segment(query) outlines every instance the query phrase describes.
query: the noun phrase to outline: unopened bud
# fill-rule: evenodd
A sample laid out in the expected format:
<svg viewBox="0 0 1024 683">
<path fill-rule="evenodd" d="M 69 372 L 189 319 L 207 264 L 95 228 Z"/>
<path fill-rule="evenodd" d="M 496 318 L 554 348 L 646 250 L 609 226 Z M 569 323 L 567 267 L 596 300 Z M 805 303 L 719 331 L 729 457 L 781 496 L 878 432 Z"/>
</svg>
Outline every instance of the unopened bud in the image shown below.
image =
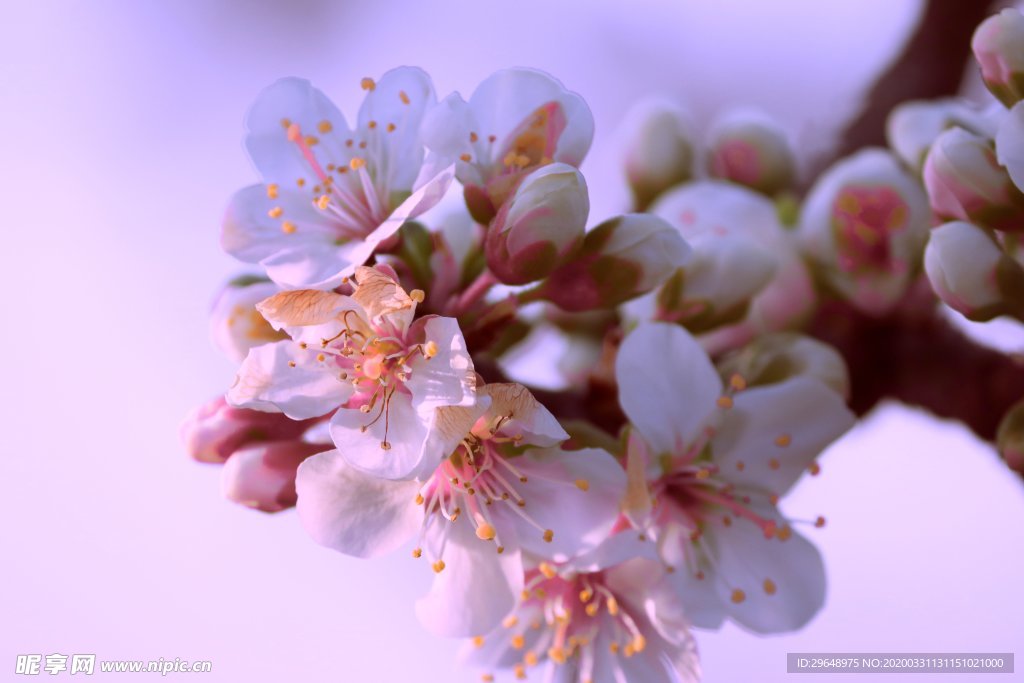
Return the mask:
<svg viewBox="0 0 1024 683">
<path fill-rule="evenodd" d="M 996 444 L 999 452 L 1009 467 L 1018 472 L 1024 474 L 1024 400 L 1021 400 L 1012 407 L 1003 418 L 997 431 Z"/>
<path fill-rule="evenodd" d="M 1000 100 L 1009 107 L 1014 105 L 1024 97 L 1024 17 L 1019 10 L 1008 8 L 982 22 L 975 31 L 971 45 L 981 69 L 981 76 L 989 90 Z"/>
<path fill-rule="evenodd" d="M 235 279 L 225 285 L 215 300 L 210 315 L 210 333 L 213 343 L 230 359 L 239 363 L 245 358 L 250 348 L 288 337 L 285 333 L 273 329 L 256 308 L 257 303 L 278 292 L 279 288 L 268 280 L 257 276 L 244 276 Z"/>
<path fill-rule="evenodd" d="M 926 197 L 917 181 L 904 170 L 889 152 L 878 149 L 868 149 L 839 161 L 822 175 L 809 194 L 804 207 L 799 233 L 803 249 L 817 266 L 823 277 L 834 290 L 857 308 L 869 314 L 879 315 L 888 311 L 900 300 L 919 269 L 928 232 L 929 214 Z"/>
<path fill-rule="evenodd" d="M 1017 189 L 1024 192 L 1024 102 L 1014 106 L 1002 119 L 995 137 L 996 154 L 998 162 L 1005 167 Z M 1016 226 L 1005 226 L 1006 231 L 1024 230 L 1024 223 Z"/>
<path fill-rule="evenodd" d="M 628 214 L 605 222 L 587 233 L 582 248 L 573 259 L 555 271 L 544 284 L 544 297 L 556 304 L 564 310 L 576 312 L 613 307 L 647 292 L 661 284 L 687 261 L 690 249 L 677 230 L 658 217 L 648 214 Z"/>
<path fill-rule="evenodd" d="M 940 218 L 946 220 L 963 220 L 1000 230 L 1024 230 L 1024 196 L 998 162 L 992 143 L 988 140 L 959 128 L 953 128 L 940 135 L 931 148 L 925 161 L 923 177 L 933 211 Z"/>
<path fill-rule="evenodd" d="M 989 231 L 965 222 L 950 222 L 933 230 L 925 253 L 925 270 L 936 294 L 949 306 L 971 320 L 985 321 L 1007 313 L 1024 312 L 1024 268 L 1005 253 L 993 234 Z"/>
<path fill-rule="evenodd" d="M 773 195 L 792 186 L 795 180 L 796 168 L 794 155 L 785 133 L 776 123 L 766 116 L 753 112 L 736 111 L 718 120 L 710 133 L 710 147 L 708 153 L 708 170 L 711 176 L 731 181 L 767 195 Z"/>
<path fill-rule="evenodd" d="M 314 421 L 295 421 L 280 413 L 270 413 L 228 406 L 223 395 L 198 407 L 187 417 L 181 428 L 181 438 L 189 455 L 199 462 L 223 463 L 235 452 L 244 447 L 261 441 L 297 439 L 313 425 Z"/>
<path fill-rule="evenodd" d="M 525 284 L 544 278 L 561 265 L 578 249 L 583 239 L 589 207 L 589 200 L 586 183 L 581 173 L 575 168 L 563 163 L 551 163 L 529 174 L 502 208 L 489 228 L 485 241 L 485 254 L 490 271 L 503 283 L 513 285 Z"/>
<path fill-rule="evenodd" d="M 886 138 L 889 146 L 902 162 L 920 174 L 930 147 L 943 131 L 955 126 L 980 134 L 994 133 L 994 129 L 983 113 L 972 109 L 967 103 L 956 99 L 906 102 L 893 109 L 886 120 Z"/>
<path fill-rule="evenodd" d="M 222 474 L 222 490 L 225 497 L 237 503 L 266 512 L 276 512 L 295 506 L 297 499 L 295 484 L 297 468 L 306 458 L 326 448 L 322 445 L 304 443 L 299 441 L 286 441 L 266 443 L 244 449 L 233 454 L 225 464 Z"/>
<path fill-rule="evenodd" d="M 643 210 L 665 191 L 692 178 L 694 173 L 694 136 L 684 113 L 673 104 L 657 101 L 646 101 L 634 107 L 627 116 L 623 126 L 625 149 L 624 167 L 627 179 L 634 195 L 637 210 Z"/>
</svg>

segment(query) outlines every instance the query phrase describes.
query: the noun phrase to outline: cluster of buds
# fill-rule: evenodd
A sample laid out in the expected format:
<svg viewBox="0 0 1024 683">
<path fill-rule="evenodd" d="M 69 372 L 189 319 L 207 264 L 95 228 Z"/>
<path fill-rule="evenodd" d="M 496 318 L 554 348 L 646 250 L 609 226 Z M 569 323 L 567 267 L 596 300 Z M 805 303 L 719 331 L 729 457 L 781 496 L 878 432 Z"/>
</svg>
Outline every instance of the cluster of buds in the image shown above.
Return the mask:
<svg viewBox="0 0 1024 683">
<path fill-rule="evenodd" d="M 247 116 L 245 145 L 262 181 L 235 193 L 223 218 L 223 249 L 256 270 L 227 284 L 212 307 L 213 342 L 240 368 L 228 390 L 189 416 L 182 435 L 194 460 L 221 465 L 226 497 L 269 514 L 292 508 L 314 541 L 348 555 L 370 559 L 403 548 L 433 572 L 433 586 L 415 605 L 418 618 L 434 634 L 467 639 L 465 658 L 492 680 L 497 670 L 554 681 L 698 681 L 701 672 L 691 627 L 718 629 L 728 619 L 756 633 L 788 632 L 807 625 L 825 601 L 822 557 L 798 526 L 823 527 L 825 518 L 792 519 L 778 503 L 803 475 L 819 473 L 818 456 L 853 425 L 847 371 L 837 351 L 801 333 L 824 301 L 840 300 L 868 318 L 896 311 L 925 272 L 940 299 L 975 320 L 1023 313 L 1024 111 L 1014 46 L 1024 44 L 1021 15 L 1003 13 L 980 27 L 974 44 L 986 81 L 1008 108 L 993 118 L 952 102 L 906 105 L 889 120 L 890 150 L 868 149 L 836 162 L 798 200 L 796 156 L 783 129 L 762 114 L 740 111 L 719 118 L 699 147 L 685 111 L 671 103 L 647 103 L 633 111 L 625 128 L 624 170 L 635 198 L 630 212 L 591 221 L 588 184 L 579 168 L 590 147 L 595 123 L 584 100 L 547 74 L 527 69 L 505 69 L 485 79 L 467 99 L 456 92 L 438 100 L 428 74 L 408 66 L 360 83 L 366 97 L 353 124 L 305 79 L 285 78 L 263 91 Z M 515 380 L 530 340 L 554 332 L 573 357 L 560 359 L 566 391 L 541 393 Z M 999 445 L 1021 458 L 1021 408 L 1005 420 Z M 449 195 L 455 211 L 433 210 Z"/>
</svg>

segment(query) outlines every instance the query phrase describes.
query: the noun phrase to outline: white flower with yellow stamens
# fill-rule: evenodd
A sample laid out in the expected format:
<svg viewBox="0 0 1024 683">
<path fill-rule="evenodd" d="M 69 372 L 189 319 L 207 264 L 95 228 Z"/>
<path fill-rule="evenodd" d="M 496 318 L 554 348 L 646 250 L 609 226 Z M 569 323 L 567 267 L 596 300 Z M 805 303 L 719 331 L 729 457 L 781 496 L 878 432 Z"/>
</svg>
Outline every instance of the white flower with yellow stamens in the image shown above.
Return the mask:
<svg viewBox="0 0 1024 683">
<path fill-rule="evenodd" d="M 455 172 L 450 168 L 441 170 L 426 157 L 420 134 L 423 115 L 437 101 L 430 78 L 420 69 L 405 67 L 389 71 L 378 83 L 364 78 L 362 86 L 368 91 L 353 130 L 338 109 L 305 79 L 281 78 L 262 93 L 247 114 L 245 146 L 264 183 L 242 189 L 232 198 L 224 219 L 221 241 L 223 249 L 240 260 L 265 266 L 269 276 L 283 288 L 332 289 L 368 259 L 381 243 L 395 235 L 403 224 L 437 204 L 447 190 Z"/>
<path fill-rule="evenodd" d="M 749 387 L 740 376 L 732 377 L 727 388 L 697 341 L 678 326 L 656 322 L 636 328 L 622 344 L 615 364 L 622 407 L 633 425 L 627 449 L 630 491 L 623 504 L 625 516 L 644 534 L 656 540 L 662 559 L 674 570 L 672 577 L 696 626 L 718 627 L 726 616 L 761 634 L 791 630 L 803 626 L 822 606 L 825 586 L 824 570 L 819 553 L 777 510 L 776 503 L 806 470 L 815 471 L 814 457 L 853 425 L 855 419 L 838 393 L 811 374 L 796 375 L 779 382 Z M 823 526 L 823 518 L 810 523 Z"/>
<path fill-rule="evenodd" d="M 625 474 L 613 457 L 601 450 L 562 451 L 555 446 L 568 437 L 551 414 L 520 384 L 495 384 L 481 387 L 475 407 L 440 409 L 442 429 L 449 435 L 458 434 L 457 445 L 435 471 L 417 481 L 388 481 L 371 477 L 351 467 L 342 450 L 319 454 L 302 465 L 297 480 L 299 518 L 315 541 L 344 553 L 361 557 L 376 557 L 418 538 L 413 556 L 426 558 L 436 575 L 432 590 L 416 604 L 420 620 L 434 633 L 451 636 L 470 636 L 493 628 L 512 609 L 523 585 L 523 552 L 566 560 L 597 546 L 610 531 L 618 515 L 617 503 L 625 488 Z"/>
<path fill-rule="evenodd" d="M 260 410 L 280 411 L 297 420 L 315 417 L 338 409 L 331 419 L 330 435 L 352 466 L 374 476 L 404 480 L 432 470 L 458 444 L 461 434 L 447 436 L 439 423 L 441 406 L 471 406 L 475 400 L 475 373 L 457 320 L 431 315 L 414 320 L 416 304 L 423 299 L 423 291 L 405 292 L 384 268 L 358 267 L 352 296 L 314 290 L 284 291 L 260 303 L 257 308 L 276 329 L 283 329 L 292 338 L 251 349 L 227 397 L 232 405 Z"/>
</svg>

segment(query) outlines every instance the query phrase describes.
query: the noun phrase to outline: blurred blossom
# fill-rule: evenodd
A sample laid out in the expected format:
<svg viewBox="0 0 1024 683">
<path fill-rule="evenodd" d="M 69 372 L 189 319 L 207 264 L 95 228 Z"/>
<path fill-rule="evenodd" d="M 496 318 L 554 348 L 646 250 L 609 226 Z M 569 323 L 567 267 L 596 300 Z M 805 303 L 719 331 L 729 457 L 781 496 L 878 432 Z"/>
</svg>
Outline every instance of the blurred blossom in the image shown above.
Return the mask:
<svg viewBox="0 0 1024 683">
<path fill-rule="evenodd" d="M 235 452 L 249 445 L 272 441 L 298 440 L 302 434 L 314 425 L 315 420 L 293 420 L 280 413 L 269 413 L 230 406 L 222 395 L 194 409 L 181 426 L 181 438 L 189 455 L 197 461 L 220 464 L 226 462 Z"/>
<path fill-rule="evenodd" d="M 690 247 L 674 228 L 660 218 L 647 214 L 627 214 L 605 222 L 586 233 L 582 248 L 572 261 L 560 267 L 542 285 L 543 297 L 567 311 L 585 311 L 600 308 L 611 308 L 647 292 L 661 284 L 686 263 L 690 253 Z"/>
<path fill-rule="evenodd" d="M 240 276 L 226 284 L 216 298 L 210 316 L 210 332 L 214 344 L 232 361 L 241 362 L 252 347 L 286 338 L 285 333 L 276 330 L 267 322 L 256 308 L 256 304 L 281 290 L 267 279 L 259 276 Z"/>
<path fill-rule="evenodd" d="M 998 163 L 1005 167 L 1015 185 L 1017 190 L 1024 192 L 1024 102 L 1011 108 L 1001 122 L 995 140 L 996 152 Z M 1008 230 L 1024 230 L 1024 220 L 1002 228 Z"/>
<path fill-rule="evenodd" d="M 1024 400 L 1021 400 L 1011 408 L 1003 418 L 1000 424 L 997 435 L 997 446 L 1001 455 L 1010 467 L 1020 473 L 1024 473 Z"/>
<path fill-rule="evenodd" d="M 844 298 L 866 313 L 878 315 L 889 311 L 900 299 L 917 274 L 927 238 L 930 217 L 926 197 L 917 181 L 905 171 L 890 153 L 878 149 L 867 149 L 837 162 L 820 177 L 805 201 L 799 234 L 804 251 L 813 262 L 822 278 Z"/>
<path fill-rule="evenodd" d="M 999 230 L 1024 230 L 1024 196 L 997 160 L 992 141 L 955 127 L 942 133 L 932 146 L 926 158 L 923 175 L 933 211 L 939 219 L 968 221 Z M 1004 127 L 1004 140 L 1008 148 L 1015 141 L 1011 130 Z"/>
<path fill-rule="evenodd" d="M 792 187 L 796 179 L 796 162 L 793 150 L 784 131 L 774 120 L 759 112 L 744 110 L 737 110 L 728 113 L 716 120 L 709 134 L 709 145 L 707 161 L 709 174 L 713 177 L 731 181 L 770 196 Z"/>
<path fill-rule="evenodd" d="M 965 222 L 952 222 L 933 229 L 925 254 L 925 269 L 934 290 L 945 303 L 971 320 L 985 321 L 1010 312 L 1024 317 L 1024 268 L 1006 254 L 992 232 Z"/>
<path fill-rule="evenodd" d="M 265 512 L 276 512 L 293 507 L 297 500 L 295 485 L 297 467 L 308 457 L 324 449 L 323 445 L 306 443 L 298 441 L 284 441 L 262 443 L 244 448 L 234 453 L 227 461 L 222 472 L 222 489 L 226 498 L 242 505 Z"/>
<path fill-rule="evenodd" d="M 501 208 L 487 232 L 485 246 L 488 267 L 500 282 L 515 285 L 528 283 L 544 278 L 574 254 L 582 242 L 589 209 L 589 197 L 585 180 L 580 172 L 572 166 L 558 162 L 545 165 L 525 177 L 512 196 Z"/>
<path fill-rule="evenodd" d="M 923 168 L 927 153 L 934 141 L 944 131 L 955 126 L 980 134 L 993 133 L 995 128 L 989 116 L 975 109 L 968 103 L 958 99 L 942 99 L 938 100 L 906 102 L 893 109 L 886 121 L 886 138 L 889 146 L 905 165 L 919 173 Z"/>
<path fill-rule="evenodd" d="M 594 125 L 592 114 L 580 96 L 565 89 L 561 83 L 546 73 L 530 69 L 516 68 L 498 71 L 481 83 L 467 102 L 457 93 L 451 94 L 434 107 L 424 121 L 423 134 L 427 147 L 442 157 L 456 162 L 456 176 L 464 186 L 468 208 L 480 224 L 488 224 L 526 174 L 548 163 L 559 162 L 575 167 L 581 165 L 593 139 Z"/>
<path fill-rule="evenodd" d="M 761 336 L 750 344 L 722 358 L 717 366 L 720 376 L 726 381 L 737 375 L 743 378 L 744 384 L 748 387 L 777 383 L 802 376 L 813 378 L 831 389 L 841 397 L 848 398 L 850 393 L 850 377 L 845 363 L 839 352 L 827 344 L 807 336 L 793 333 L 780 333 Z"/>
<path fill-rule="evenodd" d="M 695 171 L 696 140 L 687 116 L 682 109 L 671 103 L 659 100 L 646 100 L 634 106 L 627 114 L 621 128 L 625 149 L 624 162 L 626 178 L 633 193 L 636 208 L 643 211 L 663 192 L 692 178 Z"/>
<path fill-rule="evenodd" d="M 452 181 L 451 171 L 441 171 L 426 161 L 420 137 L 421 119 L 436 99 L 430 78 L 419 69 L 405 67 L 388 72 L 378 83 L 368 78 L 362 82 L 367 94 L 353 130 L 339 110 L 306 80 L 285 77 L 264 90 L 252 107 L 246 119 L 246 148 L 264 183 L 246 187 L 233 196 L 224 218 L 221 242 L 226 252 L 242 261 L 263 265 L 269 277 L 283 288 L 334 288 L 350 275 L 405 223 L 438 203 Z"/>
<path fill-rule="evenodd" d="M 774 204 L 764 196 L 742 187 L 720 181 L 702 181 L 682 187 L 663 196 L 652 208 L 653 212 L 675 226 L 693 248 L 692 256 L 676 278 L 670 279 L 659 292 L 658 303 L 666 319 L 677 320 L 692 330 L 702 332 L 724 324 L 732 325 L 728 329 L 715 331 L 719 344 L 729 347 L 743 344 L 757 333 L 785 329 L 803 320 L 812 310 L 816 297 L 810 276 L 796 249 L 793 237 L 781 224 Z"/>
<path fill-rule="evenodd" d="M 841 396 L 809 374 L 751 387 L 737 374 L 724 384 L 703 349 L 684 329 L 663 323 L 650 323 L 631 332 L 621 347 L 616 363 L 620 402 L 632 426 L 627 449 L 629 485 L 623 507 L 633 526 L 656 542 L 662 560 L 674 569 L 671 576 L 695 625 L 716 629 L 727 616 L 759 634 L 795 630 L 806 624 L 822 607 L 825 590 L 824 566 L 816 548 L 796 531 L 775 506 L 813 462 L 820 452 L 855 423 Z"/>
<path fill-rule="evenodd" d="M 1016 8 L 1008 8 L 997 14 L 992 16 L 979 25 L 974 34 L 972 41 L 972 49 L 981 69 L 982 79 L 990 91 L 1010 108 L 1024 97 L 1024 16 Z"/>
</svg>

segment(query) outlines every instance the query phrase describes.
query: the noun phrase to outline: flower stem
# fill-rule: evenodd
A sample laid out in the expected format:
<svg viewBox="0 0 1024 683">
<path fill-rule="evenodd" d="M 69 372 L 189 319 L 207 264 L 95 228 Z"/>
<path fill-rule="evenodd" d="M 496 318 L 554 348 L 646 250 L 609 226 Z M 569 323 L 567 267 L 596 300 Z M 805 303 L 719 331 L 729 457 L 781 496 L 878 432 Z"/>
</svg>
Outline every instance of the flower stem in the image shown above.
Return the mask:
<svg viewBox="0 0 1024 683">
<path fill-rule="evenodd" d="M 485 269 L 464 291 L 462 294 L 456 297 L 449 303 L 448 308 L 449 314 L 456 317 L 463 314 L 484 297 L 487 293 L 498 281 L 490 271 Z"/>
</svg>

